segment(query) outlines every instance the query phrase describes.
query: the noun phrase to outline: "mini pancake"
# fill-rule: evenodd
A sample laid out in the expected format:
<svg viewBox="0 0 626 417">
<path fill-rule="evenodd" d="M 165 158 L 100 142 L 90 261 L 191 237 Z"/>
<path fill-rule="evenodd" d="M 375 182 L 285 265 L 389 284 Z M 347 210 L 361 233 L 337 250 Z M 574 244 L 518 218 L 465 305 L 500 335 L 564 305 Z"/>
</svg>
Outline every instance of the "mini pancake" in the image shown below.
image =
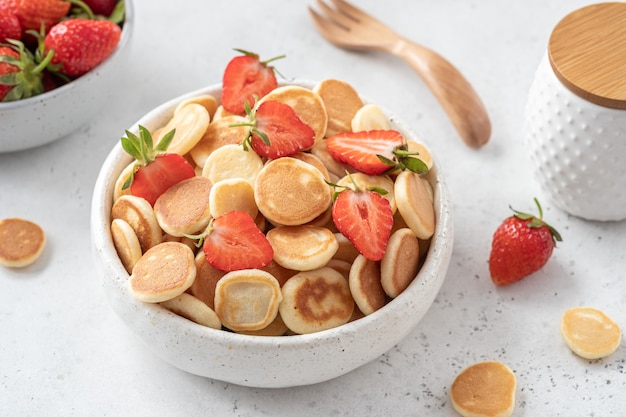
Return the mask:
<svg viewBox="0 0 626 417">
<path fill-rule="evenodd" d="M 300 334 L 312 333 L 336 327 L 348 322 L 353 314 L 354 304 L 347 281 L 340 273 L 330 267 L 324 267 L 316 270 L 300 272 L 288 280 L 282 287 L 283 299 L 279 308 L 280 314 L 288 328 L 295 333 Z"/>
<path fill-rule="evenodd" d="M 209 204 L 211 216 L 216 218 L 230 211 L 243 211 L 249 214 L 253 218 L 257 217 L 258 211 L 254 195 L 254 188 L 250 182 L 241 178 L 232 178 L 219 181 L 213 184 L 209 196 Z"/>
<path fill-rule="evenodd" d="M 286 281 L 300 271 L 289 269 L 282 266 L 273 260 L 269 264 L 260 269 L 269 273 L 275 277 L 279 283 L 279 284 L 282 287 Z"/>
<path fill-rule="evenodd" d="M 196 273 L 196 278 L 188 290 L 188 292 L 206 304 L 212 309 L 214 309 L 215 295 L 215 290 L 217 283 L 226 273 L 210 265 L 207 261 L 203 250 L 200 250 L 195 257 Z"/>
<path fill-rule="evenodd" d="M 325 266 L 333 269 L 342 274 L 342 275 L 347 281 L 349 278 L 350 270 L 352 266 L 352 263 L 336 259 L 331 259 Z"/>
<path fill-rule="evenodd" d="M 190 151 L 201 139 L 205 133 L 210 123 L 210 117 L 209 113 L 205 107 L 196 103 L 187 103 L 184 106 L 177 108 L 173 116 L 167 124 L 160 130 L 159 135 L 155 139 L 156 144 L 169 132 L 173 129 L 176 129 L 174 137 L 166 152 L 183 155 Z"/>
<path fill-rule="evenodd" d="M 354 261 L 359 254 L 358 250 L 354 246 L 342 233 L 336 231 L 335 236 L 336 240 L 338 243 L 338 249 L 333 258 L 334 259 L 341 260 L 350 263 Z"/>
<path fill-rule="evenodd" d="M 382 307 L 387 303 L 387 296 L 381 284 L 381 274 L 379 262 L 369 260 L 362 255 L 359 255 L 352 264 L 349 275 L 349 287 L 353 298 L 358 308 L 363 314 L 368 315 L 373 313 Z"/>
<path fill-rule="evenodd" d="M 391 235 L 384 255 L 381 261 L 381 284 L 386 294 L 390 297 L 395 298 L 406 289 L 416 276 L 419 269 L 419 256 L 420 252 L 418 239 L 412 231 L 408 228 L 403 228 L 398 230 Z"/>
<path fill-rule="evenodd" d="M 320 227 L 324 227 L 331 230 L 330 225 L 334 226 L 334 223 L 332 221 L 332 203 L 326 211 L 322 212 L 322 213 L 312 220 L 306 223 L 308 225 L 316 226 Z M 334 230 L 333 231 L 334 234 Z"/>
<path fill-rule="evenodd" d="M 39 258 L 42 253 L 46 243 L 46 236 L 42 228 L 37 224 L 31 221 L 20 218 L 7 218 L 0 221 L 0 265 L 12 268 L 20 268 L 28 266 L 32 264 Z"/>
<path fill-rule="evenodd" d="M 141 246 L 135 232 L 127 222 L 121 219 L 114 219 L 111 224 L 111 233 L 114 245 L 121 261 L 127 272 L 130 274 L 137 261 L 141 258 L 142 254 Z"/>
<path fill-rule="evenodd" d="M 260 99 L 257 105 L 258 106 L 265 101 L 273 100 L 281 102 L 290 106 L 302 121 L 310 127 L 315 133 L 315 141 L 321 140 L 325 135 L 328 121 L 328 117 L 324 103 L 321 97 L 308 88 L 290 85 L 279 87 L 270 92 Z"/>
<path fill-rule="evenodd" d="M 245 126 L 233 126 L 231 125 L 248 122 L 246 118 L 242 116 L 231 116 L 227 116 L 214 120 L 210 122 L 204 134 L 199 141 L 189 152 L 196 164 L 203 168 L 207 159 L 212 152 L 221 147 L 227 144 L 241 144 L 248 134 L 249 127 Z"/>
<path fill-rule="evenodd" d="M 242 117 L 243 115 L 230 112 L 227 110 L 220 104 L 217 108 L 213 116 L 212 120 L 218 120 L 225 117 L 232 116 L 237 116 Z"/>
<path fill-rule="evenodd" d="M 355 189 L 354 183 L 356 183 L 357 187 L 363 190 L 373 187 L 380 188 L 388 192 L 382 196 L 389 201 L 393 213 L 396 213 L 397 208 L 394 191 L 394 182 L 388 176 L 380 175 L 372 176 L 360 172 L 356 172 L 349 175 L 345 175 L 335 184 L 342 186 L 348 187 L 351 189 Z"/>
<path fill-rule="evenodd" d="M 450 388 L 450 396 L 453 407 L 464 417 L 508 417 L 512 415 L 515 405 L 516 376 L 506 365 L 496 361 L 486 361 L 469 366 L 456 377 Z"/>
<path fill-rule="evenodd" d="M 159 303 L 173 298 L 185 292 L 193 283 L 197 272 L 194 260 L 194 255 L 187 245 L 179 242 L 164 242 L 153 247 L 144 254 L 135 265 L 129 280 L 129 287 L 132 294 L 139 301 L 151 303 Z"/>
<path fill-rule="evenodd" d="M 354 116 L 351 122 L 351 128 L 353 132 L 376 130 L 389 130 L 391 127 L 387 117 L 379 106 L 370 102 L 361 107 Z"/>
<path fill-rule="evenodd" d="M 272 323 L 278 314 L 278 307 L 282 299 L 282 294 L 278 281 L 270 273 L 257 269 L 250 269 L 228 272 L 219 280 L 216 287 L 215 304 L 215 311 L 221 319 L 224 326 L 234 331 L 250 331 L 263 329 Z"/>
<path fill-rule="evenodd" d="M 216 98 L 209 94 L 202 94 L 186 99 L 179 103 L 174 111 L 174 115 L 184 106 L 191 103 L 198 104 L 204 107 L 207 111 L 212 121 L 218 107 L 218 103 Z"/>
<path fill-rule="evenodd" d="M 127 180 L 135 168 L 135 160 L 133 162 L 126 166 L 122 171 L 116 181 L 113 191 L 113 202 L 117 201 L 118 198 L 123 195 L 130 195 L 130 187 L 123 189 L 124 184 Z"/>
<path fill-rule="evenodd" d="M 338 249 L 338 244 L 333 233 L 329 230 L 322 227 L 307 225 L 300 225 L 298 226 L 281 226 L 271 229 L 266 236 L 274 251 L 273 259 L 280 265 L 289 269 L 301 271 L 306 271 L 316 269 L 325 265 L 332 257 Z"/>
<path fill-rule="evenodd" d="M 215 329 L 221 329 L 221 321 L 215 312 L 208 306 L 200 300 L 192 295 L 187 293 L 183 293 L 169 300 L 160 303 L 161 306 L 174 313 L 198 324 Z"/>
<path fill-rule="evenodd" d="M 141 245 L 142 253 L 144 253 L 149 249 L 162 242 L 162 231 L 157 220 L 152 207 L 148 201 L 140 197 L 129 195 L 123 195 L 114 202 L 111 212 L 111 216 L 112 220 L 119 218 L 127 222 L 134 230 Z"/>
<path fill-rule="evenodd" d="M 562 317 L 560 329 L 563 337 L 567 345 L 574 353 L 583 358 L 592 360 L 605 357 L 616 351 L 621 342 L 621 330 L 617 323 L 603 312 L 597 309 L 588 307 L 578 307 L 567 310 Z"/>
<path fill-rule="evenodd" d="M 254 184 L 259 173 L 264 165 L 262 160 L 255 152 L 249 151 L 245 151 L 241 145 L 233 144 L 228 144 L 217 149 L 206 159 L 204 167 L 202 171 L 202 175 L 208 178 L 215 184 L 225 179 L 240 178 L 247 180 L 250 184 Z"/>
<path fill-rule="evenodd" d="M 359 109 L 363 106 L 363 102 L 354 88 L 344 81 L 333 79 L 329 79 L 319 82 L 312 90 L 319 95 L 324 103 L 328 117 L 327 127 L 325 136 L 328 137 L 338 133 L 347 132 L 352 130 L 352 121 Z"/>
<path fill-rule="evenodd" d="M 433 235 L 435 226 L 435 217 L 433 203 L 423 182 L 419 175 L 407 170 L 400 173 L 397 177 L 394 184 L 394 190 L 396 202 L 399 211 L 407 225 L 415 234 L 419 239 L 428 239 Z"/>
<path fill-rule="evenodd" d="M 194 234 L 205 229 L 211 218 L 209 203 L 209 197 L 212 186 L 211 181 L 205 177 L 193 177 L 182 181 L 172 186 L 159 196 L 154 205 L 154 210 L 158 223 L 163 230 L 167 233 L 174 236 L 181 236 Z"/>
<path fill-rule="evenodd" d="M 278 313 L 276 317 L 267 327 L 259 330 L 239 331 L 237 333 L 255 336 L 282 336 L 287 333 L 288 329 L 281 317 Z"/>
<path fill-rule="evenodd" d="M 332 194 L 331 188 L 325 181 L 324 177 L 318 169 L 309 164 L 294 158 L 282 157 L 268 162 L 258 175 L 255 185 L 255 199 L 260 212 L 272 223 L 280 225 L 298 225 L 307 223 L 326 211 L 331 204 Z"/>
<path fill-rule="evenodd" d="M 434 162 L 431 151 L 423 144 L 418 142 L 412 141 L 407 141 L 408 151 L 411 152 L 417 152 L 418 154 L 414 156 L 416 157 L 424 162 L 430 171 L 434 167 Z"/>
<path fill-rule="evenodd" d="M 311 153 L 307 152 L 297 152 L 290 156 L 294 158 L 298 159 L 310 164 L 318 169 L 324 176 L 327 181 L 330 181 L 330 176 L 328 170 L 322 161 L 316 156 Z"/>
<path fill-rule="evenodd" d="M 345 164 L 340 163 L 331 156 L 327 149 L 325 140 L 321 140 L 316 142 L 311 149 L 311 153 L 319 159 L 324 165 L 327 169 L 329 173 L 338 177 L 341 178 L 345 176 L 347 172 L 356 172 L 353 168 Z"/>
</svg>

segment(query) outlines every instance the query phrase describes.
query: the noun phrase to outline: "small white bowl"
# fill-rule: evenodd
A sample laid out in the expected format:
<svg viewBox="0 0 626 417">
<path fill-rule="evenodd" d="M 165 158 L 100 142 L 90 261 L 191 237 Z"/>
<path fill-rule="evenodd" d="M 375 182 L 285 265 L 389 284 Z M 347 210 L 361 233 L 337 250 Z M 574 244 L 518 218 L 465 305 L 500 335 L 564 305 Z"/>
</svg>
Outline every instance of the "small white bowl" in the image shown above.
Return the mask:
<svg viewBox="0 0 626 417">
<path fill-rule="evenodd" d="M 43 145 L 64 137 L 88 123 L 103 107 L 110 96 L 109 91 L 123 72 L 134 24 L 134 12 L 132 0 L 125 0 L 125 19 L 119 44 L 111 55 L 95 69 L 60 87 L 45 93 L 25 99 L 11 102 L 0 102 L 0 153 L 23 150 Z"/>
<path fill-rule="evenodd" d="M 375 313 L 339 327 L 312 334 L 277 337 L 243 335 L 201 326 L 170 312 L 157 304 L 147 304 L 135 300 L 128 289 L 128 275 L 117 256 L 110 233 L 110 216 L 114 183 L 120 173 L 131 161 L 118 143 L 105 160 L 96 183 L 92 202 L 91 231 L 93 253 L 108 301 L 121 318 L 146 344 L 155 354 L 176 367 L 193 374 L 245 386 L 271 388 L 298 386 L 326 381 L 347 373 L 377 358 L 403 339 L 421 320 L 433 302 L 445 278 L 453 246 L 453 221 L 447 187 L 435 168 L 429 175 L 434 191 L 436 219 L 436 229 L 425 262 L 416 278 L 404 292 Z M 169 120 L 177 104 L 188 97 L 208 93 L 219 99 L 221 95 L 221 85 L 214 85 L 185 95 L 163 104 L 146 115 L 137 123 L 151 129 L 161 126 Z M 408 140 L 416 140 L 415 135 L 394 116 L 387 113 L 392 122 L 392 126 L 402 132 Z M 295 83 L 309 88 L 314 84 L 300 81 Z M 137 124 L 129 129 L 136 132 Z"/>
</svg>

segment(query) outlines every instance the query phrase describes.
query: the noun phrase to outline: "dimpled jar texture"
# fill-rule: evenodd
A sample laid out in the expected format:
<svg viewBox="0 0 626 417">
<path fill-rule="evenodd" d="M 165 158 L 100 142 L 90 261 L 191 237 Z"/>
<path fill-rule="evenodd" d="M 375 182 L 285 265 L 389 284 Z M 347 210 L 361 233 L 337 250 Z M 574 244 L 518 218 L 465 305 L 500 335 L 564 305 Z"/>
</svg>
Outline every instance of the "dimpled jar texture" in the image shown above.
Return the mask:
<svg viewBox="0 0 626 417">
<path fill-rule="evenodd" d="M 536 179 L 555 205 L 573 215 L 590 220 L 608 221 L 626 219 L 626 110 L 608 108 L 588 102 L 570 91 L 558 80 L 551 67 L 546 53 L 538 68 L 528 98 L 525 119 L 525 144 L 528 148 Z"/>
</svg>

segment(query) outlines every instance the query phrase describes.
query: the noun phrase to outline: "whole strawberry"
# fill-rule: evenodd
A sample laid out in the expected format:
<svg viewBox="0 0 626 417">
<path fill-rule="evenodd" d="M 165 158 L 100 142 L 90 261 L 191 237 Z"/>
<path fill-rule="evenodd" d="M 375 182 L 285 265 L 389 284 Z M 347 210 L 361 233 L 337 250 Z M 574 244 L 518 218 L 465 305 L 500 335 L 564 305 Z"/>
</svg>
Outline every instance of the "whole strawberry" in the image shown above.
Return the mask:
<svg viewBox="0 0 626 417">
<path fill-rule="evenodd" d="M 108 57 L 113 51 L 119 42 L 121 35 L 121 28 L 113 22 L 105 20 L 92 20 L 79 18 L 65 20 L 53 26 L 45 38 L 44 42 L 46 55 L 50 50 L 55 50 L 50 64 L 60 65 L 59 72 L 71 77 L 79 76 L 93 69 Z"/>
<path fill-rule="evenodd" d="M 537 199 L 534 199 L 539 211 L 539 217 L 514 210 L 514 215 L 504 220 L 494 233 L 489 261 L 489 267 L 492 281 L 497 285 L 507 285 L 518 281 L 542 268 L 550 258 L 557 241 L 562 241 L 560 234 L 552 227 L 542 220 L 542 209 Z"/>
<path fill-rule="evenodd" d="M 33 30 L 39 32 L 43 23 L 45 31 L 47 31 L 69 13 L 71 5 L 70 1 L 56 0 L 0 0 L 0 9 L 7 10 L 16 15 L 19 20 L 23 33 L 29 30 Z"/>
<path fill-rule="evenodd" d="M 0 9 L 0 43 L 6 43 L 10 39 L 16 40 L 20 40 L 22 35 L 22 31 L 20 22 L 16 15 L 12 12 L 8 10 L 4 9 Z"/>
<path fill-rule="evenodd" d="M 41 64 L 36 64 L 33 54 L 25 48 L 24 44 L 19 41 L 11 40 L 4 46 L 0 46 L 0 101 L 13 101 L 33 96 L 42 93 L 44 89 L 43 76 L 42 72 L 45 67 L 45 62 Z"/>
</svg>

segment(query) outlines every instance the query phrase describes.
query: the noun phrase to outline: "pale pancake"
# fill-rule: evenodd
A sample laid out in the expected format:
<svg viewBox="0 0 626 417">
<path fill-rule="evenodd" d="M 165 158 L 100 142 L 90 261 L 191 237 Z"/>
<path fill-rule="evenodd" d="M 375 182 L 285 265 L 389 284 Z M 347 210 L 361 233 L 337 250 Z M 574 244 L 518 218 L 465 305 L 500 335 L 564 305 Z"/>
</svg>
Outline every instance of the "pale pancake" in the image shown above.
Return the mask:
<svg viewBox="0 0 626 417">
<path fill-rule="evenodd" d="M 215 311 L 221 319 L 224 326 L 234 331 L 247 331 L 263 329 L 272 323 L 278 313 L 278 307 L 282 299 L 282 294 L 278 281 L 270 273 L 257 269 L 230 271 L 219 280 L 216 287 L 215 304 Z"/>
<path fill-rule="evenodd" d="M 347 172 L 356 172 L 355 169 L 345 164 L 343 164 L 335 160 L 330 154 L 327 149 L 325 140 L 321 140 L 316 142 L 311 149 L 311 153 L 319 159 L 324 165 L 327 169 L 329 173 L 338 177 L 341 178 L 345 176 Z"/>
<path fill-rule="evenodd" d="M 169 132 L 175 128 L 175 135 L 167 150 L 168 153 L 175 153 L 183 155 L 190 151 L 201 139 L 205 133 L 210 123 L 210 115 L 205 107 L 196 103 L 189 103 L 177 109 L 173 116 L 166 125 L 160 130 L 158 136 L 153 140 L 157 143 Z"/>
<path fill-rule="evenodd" d="M 0 221 L 0 265 L 13 268 L 20 268 L 28 266 L 32 264 L 39 258 L 42 253 L 46 243 L 46 236 L 42 228 L 37 224 L 31 221 L 20 218 L 7 218 Z"/>
<path fill-rule="evenodd" d="M 506 365 L 496 361 L 487 361 L 472 365 L 461 372 L 455 379 L 450 388 L 450 396 L 453 407 L 464 417 L 508 417 L 512 415 L 515 405 L 516 376 Z"/>
<path fill-rule="evenodd" d="M 136 263 L 142 256 L 142 252 L 140 244 L 136 234 L 132 227 L 125 221 L 121 219 L 114 219 L 111 224 L 111 234 L 116 251 L 123 265 L 129 274 L 131 273 L 133 268 Z"/>
<path fill-rule="evenodd" d="M 325 136 L 328 137 L 338 133 L 347 132 L 352 130 L 352 121 L 359 109 L 364 105 L 356 90 L 351 85 L 344 81 L 333 79 L 329 79 L 319 82 L 312 90 L 319 95 L 324 103 L 328 117 L 327 127 Z"/>
<path fill-rule="evenodd" d="M 196 273 L 196 277 L 193 283 L 187 291 L 206 304 L 212 309 L 214 309 L 215 295 L 215 290 L 217 283 L 226 273 L 210 265 L 207 261 L 203 250 L 200 250 L 195 257 Z"/>
<path fill-rule="evenodd" d="M 321 97 L 308 88 L 290 85 L 279 87 L 267 94 L 259 100 L 257 107 L 265 101 L 274 100 L 289 105 L 303 122 L 313 129 L 315 133 L 314 141 L 320 141 L 325 135 L 328 121 L 328 117 L 324 103 Z"/>
<path fill-rule="evenodd" d="M 360 311 L 366 315 L 372 314 L 387 303 L 387 296 L 381 284 L 381 274 L 379 262 L 369 260 L 362 255 L 359 255 L 352 264 L 349 275 L 349 287 L 353 298 Z"/>
<path fill-rule="evenodd" d="M 300 272 L 288 280 L 282 287 L 283 299 L 279 308 L 280 314 L 288 328 L 295 333 L 300 334 L 312 333 L 336 327 L 348 322 L 353 314 L 354 304 L 347 281 L 340 273 L 330 267 L 324 267 L 316 270 Z"/>
<path fill-rule="evenodd" d="M 365 174 L 360 172 L 356 172 L 349 175 L 345 175 L 336 182 L 337 185 L 349 188 L 353 190 L 355 189 L 355 183 L 358 188 L 362 190 L 366 190 L 374 187 L 382 189 L 387 192 L 382 196 L 388 200 L 393 213 L 395 213 L 397 209 L 397 205 L 395 200 L 394 181 L 386 175 L 378 175 L 374 176 Z"/>
<path fill-rule="evenodd" d="M 237 333 L 255 336 L 282 336 L 286 334 L 288 329 L 279 313 L 276 317 L 268 326 L 264 328 L 259 330 L 239 331 Z"/>
<path fill-rule="evenodd" d="M 333 258 L 339 260 L 351 263 L 354 261 L 359 254 L 358 250 L 355 247 L 342 233 L 336 231 L 335 236 L 336 240 L 338 243 L 338 249 Z"/>
<path fill-rule="evenodd" d="M 432 154 L 428 148 L 423 144 L 418 142 L 412 141 L 407 141 L 408 152 L 417 152 L 418 154 L 413 156 L 423 161 L 426 165 L 430 171 L 434 167 L 434 162 Z"/>
<path fill-rule="evenodd" d="M 333 269 L 342 274 L 342 275 L 347 281 L 349 278 L 350 270 L 352 266 L 352 263 L 336 259 L 331 259 L 325 266 Z"/>
<path fill-rule="evenodd" d="M 209 203 L 209 197 L 212 186 L 211 182 L 207 177 L 193 177 L 182 181 L 168 188 L 156 201 L 154 205 L 154 210 L 159 226 L 167 233 L 174 236 L 192 235 L 204 230 L 208 224 L 211 218 Z"/>
<path fill-rule="evenodd" d="M 115 202 L 120 196 L 125 195 L 130 195 L 130 187 L 126 188 L 127 189 L 122 189 L 124 184 L 131 174 L 136 167 L 136 162 L 134 161 L 126 166 L 122 171 L 118 177 L 114 186 L 113 193 L 113 201 Z"/>
<path fill-rule="evenodd" d="M 248 136 L 249 127 L 243 126 L 233 126 L 231 125 L 248 122 L 246 118 L 241 116 L 227 116 L 211 121 L 204 134 L 197 144 L 189 151 L 190 155 L 198 166 L 203 168 L 209 155 L 217 149 L 227 144 L 242 144 L 243 140 Z"/>
<path fill-rule="evenodd" d="M 225 117 L 232 116 L 237 116 L 242 117 L 243 115 L 236 114 L 228 111 L 220 104 L 217 108 L 213 116 L 212 120 L 218 120 Z"/>
<path fill-rule="evenodd" d="M 196 323 L 204 326 L 216 329 L 221 329 L 221 321 L 215 312 L 208 306 L 200 300 L 192 295 L 187 293 L 183 293 L 169 300 L 160 303 L 161 306 L 172 312 Z"/>
<path fill-rule="evenodd" d="M 567 310 L 562 317 L 560 329 L 563 337 L 567 345 L 574 353 L 583 358 L 592 360 L 605 357 L 615 352 L 621 343 L 621 330 L 617 323 L 603 312 L 597 309 L 588 307 L 578 307 Z"/>
<path fill-rule="evenodd" d="M 198 104 L 204 107 L 207 111 L 212 121 L 219 105 L 217 99 L 213 96 L 209 94 L 202 94 L 186 99 L 179 103 L 174 111 L 174 115 L 183 107 L 188 104 L 193 103 Z"/>
<path fill-rule="evenodd" d="M 281 226 L 271 229 L 266 236 L 274 251 L 273 258 L 275 262 L 284 267 L 292 270 L 305 271 L 316 269 L 325 265 L 332 257 L 338 249 L 338 244 L 333 233 L 329 230 L 322 227 L 307 225 L 300 225 L 298 226 Z"/>
<path fill-rule="evenodd" d="M 399 211 L 407 225 L 416 235 L 419 239 L 428 239 L 433 235 L 435 226 L 435 216 L 433 203 L 426 187 L 420 176 L 410 171 L 402 171 L 396 178 L 394 188 L 396 203 Z"/>
<path fill-rule="evenodd" d="M 297 152 L 289 156 L 303 161 L 312 165 L 318 169 L 324 176 L 327 181 L 330 181 L 330 176 L 328 170 L 322 161 L 316 156 L 311 153 L 307 152 Z"/>
<path fill-rule="evenodd" d="M 196 276 L 196 268 L 194 260 L 194 255 L 187 245 L 179 242 L 164 242 L 153 247 L 144 254 L 135 265 L 129 280 L 129 287 L 132 294 L 138 301 L 153 303 L 159 303 L 173 298 L 185 292 L 192 284 Z"/>
<path fill-rule="evenodd" d="M 361 107 L 354 116 L 351 122 L 351 128 L 353 132 L 376 130 L 388 130 L 392 128 L 387 117 L 379 106 L 370 102 Z"/>
<path fill-rule="evenodd" d="M 250 184 L 254 184 L 259 173 L 264 165 L 262 159 L 254 152 L 250 150 L 246 152 L 241 145 L 231 144 L 227 144 L 214 151 L 206 160 L 202 171 L 202 175 L 208 178 L 215 184 L 223 180 L 235 178 L 239 178 L 247 180 Z"/>
<path fill-rule="evenodd" d="M 209 196 L 209 204 L 211 216 L 216 218 L 230 211 L 243 211 L 249 214 L 253 218 L 257 217 L 258 211 L 254 195 L 254 186 L 248 181 L 241 178 L 232 178 L 219 181 L 213 184 Z"/>
<path fill-rule="evenodd" d="M 391 235 L 384 255 L 380 263 L 381 273 L 381 284 L 386 294 L 390 297 L 394 298 L 401 294 L 415 278 L 419 269 L 419 256 L 420 252 L 418 239 L 410 228 L 403 228 L 398 230 Z"/>
<path fill-rule="evenodd" d="M 111 212 L 111 220 L 119 218 L 127 222 L 134 230 L 141 245 L 142 253 L 144 253 L 149 249 L 162 242 L 162 231 L 157 220 L 152 207 L 148 201 L 140 197 L 129 195 L 123 195 L 114 202 Z"/>
<path fill-rule="evenodd" d="M 294 158 L 285 157 L 269 161 L 258 175 L 255 185 L 255 199 L 260 212 L 272 223 L 280 225 L 298 225 L 307 223 L 326 211 L 331 204 L 332 194 L 332 189 L 325 181 L 324 177 L 318 169 L 309 164 Z"/>
</svg>

